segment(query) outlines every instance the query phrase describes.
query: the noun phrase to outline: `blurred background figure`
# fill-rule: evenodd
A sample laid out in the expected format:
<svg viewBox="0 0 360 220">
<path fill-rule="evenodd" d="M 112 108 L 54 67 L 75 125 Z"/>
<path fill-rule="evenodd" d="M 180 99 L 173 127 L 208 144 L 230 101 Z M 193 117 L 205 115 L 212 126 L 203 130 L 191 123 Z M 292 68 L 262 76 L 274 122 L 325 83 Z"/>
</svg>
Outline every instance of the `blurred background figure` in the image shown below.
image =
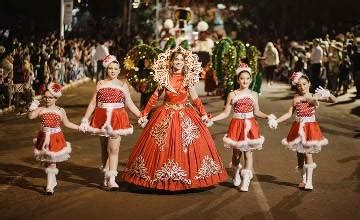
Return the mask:
<svg viewBox="0 0 360 220">
<path fill-rule="evenodd" d="M 279 55 L 278 51 L 272 42 L 268 42 L 266 45 L 263 56 L 264 62 L 264 69 L 267 81 L 268 86 L 272 85 L 274 77 L 274 73 L 279 63 Z"/>
</svg>

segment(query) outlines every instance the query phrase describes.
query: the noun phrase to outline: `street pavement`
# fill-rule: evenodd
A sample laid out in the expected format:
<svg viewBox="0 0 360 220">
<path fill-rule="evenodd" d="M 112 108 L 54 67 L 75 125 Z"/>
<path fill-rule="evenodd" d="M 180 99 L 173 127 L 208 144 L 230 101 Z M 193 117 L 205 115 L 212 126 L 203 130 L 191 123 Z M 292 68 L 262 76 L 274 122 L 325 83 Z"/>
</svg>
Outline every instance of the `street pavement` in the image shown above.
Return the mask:
<svg viewBox="0 0 360 220">
<path fill-rule="evenodd" d="M 100 145 L 97 137 L 76 132 L 66 128 L 63 129 L 67 141 L 71 142 L 73 150 L 70 160 L 59 164 L 58 185 L 54 196 L 47 196 L 43 194 L 46 181 L 46 176 L 40 163 L 36 162 L 33 157 L 32 140 L 37 134 L 40 120 L 29 120 L 23 115 L 6 114 L 0 116 L 0 219 L 178 219 L 343 219 L 360 219 L 360 100 L 354 98 L 354 88 L 346 95 L 338 97 L 338 102 L 334 104 L 321 103 L 317 113 L 317 119 L 320 123 L 324 135 L 329 139 L 329 143 L 320 154 L 313 155 L 318 167 L 314 172 L 314 188 L 312 192 L 302 191 L 297 188 L 299 174 L 295 172 L 296 154 L 285 149 L 280 143 L 290 129 L 293 118 L 279 125 L 278 130 L 269 130 L 266 120 L 258 119 L 265 140 L 264 149 L 254 153 L 254 175 L 249 192 L 241 192 L 231 184 L 231 170 L 228 169 L 229 178 L 226 182 L 209 189 L 173 193 L 140 189 L 125 183 L 119 177 L 120 190 L 115 192 L 106 191 L 99 185 L 102 181 L 102 174 L 99 169 L 100 161 Z M 76 123 L 80 123 L 81 118 L 93 93 L 95 84 L 90 81 L 77 87 L 67 90 L 58 104 L 66 109 L 69 119 Z M 270 87 L 264 84 L 262 93 L 259 99 L 260 109 L 266 113 L 272 113 L 279 116 L 288 110 L 293 93 L 286 84 L 277 83 Z M 216 123 L 210 129 L 223 162 L 228 167 L 233 152 L 222 147 L 222 141 L 231 117 Z M 119 155 L 119 170 L 123 170 L 130 152 L 142 130 L 137 124 L 137 118 L 130 114 L 135 130 L 134 135 L 123 137 Z M 202 81 L 197 88 L 207 111 L 214 115 L 222 111 L 224 101 L 217 96 L 205 96 Z M 140 94 L 132 92 L 135 104 L 139 105 Z"/>
</svg>

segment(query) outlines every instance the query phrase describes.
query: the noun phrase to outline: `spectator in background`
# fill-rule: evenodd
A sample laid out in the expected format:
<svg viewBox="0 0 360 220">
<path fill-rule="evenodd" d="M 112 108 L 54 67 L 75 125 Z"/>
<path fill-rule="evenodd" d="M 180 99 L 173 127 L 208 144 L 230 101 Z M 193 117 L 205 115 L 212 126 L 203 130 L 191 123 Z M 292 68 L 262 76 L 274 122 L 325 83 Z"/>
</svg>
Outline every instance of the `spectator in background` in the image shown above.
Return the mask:
<svg viewBox="0 0 360 220">
<path fill-rule="evenodd" d="M 24 67 L 23 67 L 25 83 L 24 81 L 24 90 L 23 94 L 24 94 L 23 100 L 25 101 L 25 106 L 28 107 L 32 101 L 32 99 L 35 94 L 35 93 L 32 87 L 34 79 L 35 79 L 34 70 L 33 66 L 30 61 L 30 54 L 27 52 L 25 52 L 24 57 Z"/>
<path fill-rule="evenodd" d="M 3 58 L 1 62 L 1 70 L 2 68 L 1 81 L 2 81 L 0 87 L 2 92 L 1 92 L 4 96 L 4 107 L 11 107 L 12 93 L 13 95 L 12 90 L 13 82 L 12 84 L 13 74 L 13 59 L 12 52 L 13 51 L 4 49 L 2 56 Z"/>
<path fill-rule="evenodd" d="M 269 86 L 273 84 L 272 83 L 274 78 L 274 72 L 278 65 L 280 61 L 279 59 L 279 55 L 278 50 L 277 50 L 272 42 L 268 42 L 266 45 L 263 56 L 264 62 L 264 70 L 266 75 L 267 83 Z"/>
<path fill-rule="evenodd" d="M 360 37 L 357 37 L 355 41 L 354 53 L 352 54 L 351 59 L 352 69 L 354 82 L 356 89 L 356 98 L 360 98 Z"/>
<path fill-rule="evenodd" d="M 313 93 L 314 93 L 315 89 L 319 87 L 321 85 L 320 78 L 321 68 L 323 56 L 323 50 L 320 46 L 320 41 L 319 39 L 315 39 L 314 38 L 312 51 L 310 57 L 310 77 L 311 87 L 310 92 Z"/>
<path fill-rule="evenodd" d="M 328 88 L 336 97 L 338 88 L 339 68 L 340 63 L 342 59 L 342 45 L 338 45 L 341 43 L 337 42 L 332 42 L 332 43 L 329 48 L 328 58 L 329 66 L 327 74 L 328 82 Z"/>
<path fill-rule="evenodd" d="M 97 66 L 96 81 L 99 81 L 99 79 L 104 79 L 104 75 L 103 73 L 104 69 L 102 65 L 102 63 L 105 57 L 109 55 L 109 51 L 107 47 L 103 41 L 102 41 L 97 44 L 97 45 L 95 53 L 95 58 L 97 61 Z"/>
<path fill-rule="evenodd" d="M 342 60 L 339 66 L 339 80 L 337 94 L 346 94 L 349 86 L 350 77 L 350 60 L 348 55 L 346 53 L 344 56 L 343 54 Z M 342 87 L 343 89 L 344 90 L 340 93 L 341 89 Z"/>
<path fill-rule="evenodd" d="M 15 101 L 15 112 L 19 113 L 21 111 L 20 106 L 22 102 L 21 98 L 24 92 L 25 77 L 24 70 L 24 64 L 23 57 L 22 57 L 20 45 L 19 44 L 15 50 L 13 65 L 13 69 L 14 77 L 13 77 Z"/>
</svg>

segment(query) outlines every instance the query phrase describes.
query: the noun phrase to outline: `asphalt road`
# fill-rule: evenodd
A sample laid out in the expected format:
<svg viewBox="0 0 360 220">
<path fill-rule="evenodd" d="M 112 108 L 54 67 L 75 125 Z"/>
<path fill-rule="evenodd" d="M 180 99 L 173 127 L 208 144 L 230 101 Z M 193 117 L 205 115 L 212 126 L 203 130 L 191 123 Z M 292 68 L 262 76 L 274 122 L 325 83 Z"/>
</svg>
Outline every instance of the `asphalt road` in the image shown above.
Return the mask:
<svg viewBox="0 0 360 220">
<path fill-rule="evenodd" d="M 23 115 L 0 115 L 0 219 L 163 219 L 326 219 L 360 219 L 360 100 L 352 98 L 356 94 L 351 94 L 339 97 L 336 104 L 321 104 L 316 116 L 325 135 L 329 140 L 329 145 L 319 154 L 314 157 L 318 166 L 314 174 L 314 189 L 311 193 L 297 189 L 299 174 L 295 172 L 296 154 L 285 149 L 280 143 L 281 139 L 287 135 L 292 120 L 283 123 L 274 131 L 267 128 L 265 120 L 259 120 L 265 140 L 264 150 L 254 153 L 254 176 L 249 192 L 241 192 L 231 184 L 231 178 L 218 186 L 210 189 L 173 193 L 145 190 L 126 184 L 119 177 L 120 190 L 115 192 L 106 191 L 100 187 L 102 175 L 99 169 L 100 161 L 100 145 L 97 137 L 83 134 L 63 128 L 66 139 L 72 143 L 73 150 L 71 160 L 59 164 L 58 185 L 54 196 L 47 196 L 43 194 L 46 178 L 42 166 L 34 160 L 32 153 L 32 138 L 36 137 L 40 120 L 29 120 Z M 75 123 L 79 123 L 94 89 L 94 84 L 89 82 L 76 88 L 68 89 L 58 103 L 66 109 L 68 117 Z M 273 113 L 278 116 L 287 111 L 293 94 L 285 84 L 276 84 L 271 87 L 263 86 L 263 92 L 259 99 L 261 110 L 266 113 Z M 222 138 L 226 131 L 230 118 L 217 123 L 210 129 L 225 166 L 230 162 L 231 151 L 222 147 Z M 142 129 L 137 125 L 135 116 L 131 116 L 135 131 L 133 135 L 124 137 L 120 148 L 119 169 L 123 169 L 132 148 Z M 208 112 L 215 114 L 222 110 L 223 100 L 215 96 L 204 96 L 202 81 L 197 88 Z M 133 92 L 132 97 L 139 105 L 139 94 Z"/>
</svg>

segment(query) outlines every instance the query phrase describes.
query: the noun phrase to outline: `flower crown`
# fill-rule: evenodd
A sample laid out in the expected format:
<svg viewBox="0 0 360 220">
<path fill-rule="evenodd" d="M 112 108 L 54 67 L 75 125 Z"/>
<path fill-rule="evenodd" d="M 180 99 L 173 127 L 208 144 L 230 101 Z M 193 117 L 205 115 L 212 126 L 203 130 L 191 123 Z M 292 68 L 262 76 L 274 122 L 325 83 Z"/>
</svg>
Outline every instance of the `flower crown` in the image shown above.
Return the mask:
<svg viewBox="0 0 360 220">
<path fill-rule="evenodd" d="M 301 77 L 304 75 L 302 72 L 293 72 L 290 78 L 292 85 L 296 85 Z"/>
<path fill-rule="evenodd" d="M 54 97 L 58 98 L 62 96 L 62 92 L 61 91 L 62 87 L 61 85 L 57 83 L 52 82 L 48 84 L 47 89 Z"/>
<path fill-rule="evenodd" d="M 246 71 L 247 72 L 251 75 L 252 74 L 251 69 L 246 63 L 241 63 L 237 69 L 236 68 L 236 73 L 237 75 L 242 72 Z"/>
<path fill-rule="evenodd" d="M 119 64 L 119 62 L 118 62 L 116 57 L 114 55 L 110 55 L 110 54 L 106 56 L 103 60 L 103 65 L 106 69 L 108 67 L 110 63 L 114 62 Z"/>
</svg>

